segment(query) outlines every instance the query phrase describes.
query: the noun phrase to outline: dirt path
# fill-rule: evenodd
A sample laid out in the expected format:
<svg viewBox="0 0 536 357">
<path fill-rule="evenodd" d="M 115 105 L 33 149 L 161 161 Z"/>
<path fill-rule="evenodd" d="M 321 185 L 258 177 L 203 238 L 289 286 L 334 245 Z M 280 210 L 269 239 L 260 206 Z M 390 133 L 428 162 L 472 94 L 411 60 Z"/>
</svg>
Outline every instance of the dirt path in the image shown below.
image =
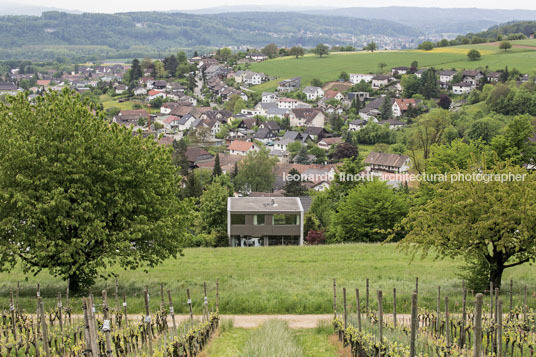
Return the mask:
<svg viewBox="0 0 536 357">
<path fill-rule="evenodd" d="M 331 322 L 333 318 L 333 314 L 306 314 L 300 315 L 290 314 L 262 315 L 227 315 L 220 315 L 220 319 L 232 319 L 234 323 L 234 327 L 247 328 L 254 328 L 258 327 L 268 320 L 277 319 L 283 320 L 288 322 L 290 328 L 316 328 L 321 321 L 327 321 Z M 404 314 L 399 314 L 397 318 L 399 324 L 409 324 L 410 315 Z M 176 314 L 175 317 L 177 324 L 190 318 L 189 314 Z M 129 314 L 128 319 L 132 321 L 142 320 L 142 314 Z M 71 316 L 73 320 L 82 320 L 84 316 L 76 314 Z M 393 316 L 387 313 L 384 317 L 384 321 L 391 321 Z M 201 319 L 201 315 L 194 315 L 194 319 Z M 171 326 L 171 318 L 169 315 L 168 318 L 169 323 Z M 102 317 L 99 313 L 97 316 Z"/>
</svg>

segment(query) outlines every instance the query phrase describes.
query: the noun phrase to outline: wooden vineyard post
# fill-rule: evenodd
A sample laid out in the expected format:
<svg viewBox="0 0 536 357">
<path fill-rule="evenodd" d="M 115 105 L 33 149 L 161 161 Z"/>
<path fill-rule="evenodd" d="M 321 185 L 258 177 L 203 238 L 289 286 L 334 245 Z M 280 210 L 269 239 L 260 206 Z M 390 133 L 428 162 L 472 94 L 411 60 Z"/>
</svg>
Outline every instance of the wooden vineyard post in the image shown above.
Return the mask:
<svg viewBox="0 0 536 357">
<path fill-rule="evenodd" d="M 217 279 L 216 282 L 216 312 L 219 313 L 219 279 Z"/>
<path fill-rule="evenodd" d="M 366 282 L 366 312 L 365 310 L 367 321 L 369 318 L 369 310 L 370 312 L 369 305 L 369 280 L 367 277 Z"/>
<path fill-rule="evenodd" d="M 42 299 L 39 295 L 38 297 L 39 315 L 40 315 L 41 323 L 41 327 L 43 339 L 43 344 L 46 357 L 51 357 L 49 346 L 48 334 L 43 303 Z"/>
<path fill-rule="evenodd" d="M 460 340 L 459 346 L 461 350 L 465 344 L 465 339 L 466 335 L 465 330 L 467 314 L 466 309 L 466 304 L 467 290 L 463 283 L 462 300 L 462 316 Z"/>
<path fill-rule="evenodd" d="M 499 288 L 495 287 L 495 301 L 494 303 L 495 307 L 495 311 L 493 321 L 494 323 L 493 334 L 494 350 L 497 350 L 498 330 L 497 331 L 498 319 L 498 313 L 499 315 L 498 309 L 499 295 L 500 293 Z"/>
<path fill-rule="evenodd" d="M 397 326 L 397 303 L 396 288 L 393 288 L 393 318 L 394 328 L 398 327 Z"/>
<path fill-rule="evenodd" d="M 17 282 L 16 297 L 16 310 L 19 311 L 20 309 L 19 301 L 20 289 L 20 282 Z"/>
<path fill-rule="evenodd" d="M 344 320 L 344 328 L 346 331 L 347 327 L 347 306 L 346 293 L 346 289 L 347 288 L 343 287 L 343 302 Z"/>
<path fill-rule="evenodd" d="M 527 287 L 525 284 L 524 288 L 524 292 L 523 309 L 523 315 L 524 325 L 527 330 L 528 328 L 528 314 L 527 295 Z"/>
<path fill-rule="evenodd" d="M 146 326 L 148 336 L 148 340 L 149 348 L 150 355 L 154 354 L 153 353 L 152 338 L 153 340 L 151 325 L 151 319 L 149 305 L 149 299 L 148 288 L 146 287 L 144 292 L 145 308 L 145 319 L 144 319 Z"/>
<path fill-rule="evenodd" d="M 115 289 L 114 293 L 115 307 L 116 311 L 119 312 L 119 294 L 118 283 L 118 279 L 116 275 L 115 280 Z"/>
<path fill-rule="evenodd" d="M 36 348 L 35 351 L 35 355 L 36 357 L 40 357 L 39 349 L 37 348 L 38 336 L 38 327 L 37 329 L 38 322 L 36 317 L 36 322 L 34 326 L 34 320 L 32 316 L 31 321 L 33 332 L 33 336 L 35 343 Z"/>
<path fill-rule="evenodd" d="M 190 296 L 190 292 L 188 288 L 187 291 L 187 303 L 189 307 L 190 318 L 191 326 L 195 325 L 194 324 L 194 320 L 192 306 L 192 301 Z"/>
<path fill-rule="evenodd" d="M 379 336 L 380 344 L 384 343 L 383 342 L 383 294 L 381 290 L 378 290 L 377 295 L 378 301 L 378 305 L 379 325 Z M 383 355 L 383 351 L 381 351 L 379 355 Z"/>
<path fill-rule="evenodd" d="M 94 356 L 92 348 L 90 326 L 89 322 L 88 307 L 88 300 L 84 297 L 82 300 L 82 304 L 84 319 L 84 336 L 85 342 L 86 352 L 88 352 L 90 356 Z"/>
<path fill-rule="evenodd" d="M 90 338 L 91 348 L 93 355 L 93 356 L 97 357 L 99 352 L 98 350 L 97 341 L 97 335 L 95 317 L 95 309 L 93 301 L 93 297 L 92 294 L 89 294 L 88 301 L 88 314 L 89 326 Z"/>
<path fill-rule="evenodd" d="M 208 302 L 207 289 L 207 285 L 205 281 L 204 283 L 204 305 L 205 321 L 208 321 L 209 319 L 209 313 Z"/>
<path fill-rule="evenodd" d="M 73 324 L 72 323 L 72 319 L 71 314 L 72 316 L 72 311 L 70 303 L 70 291 L 69 286 L 70 282 L 69 278 L 67 282 L 66 293 L 66 310 L 67 312 L 69 325 Z"/>
<path fill-rule="evenodd" d="M 510 282 L 510 286 L 509 307 L 509 316 L 510 320 L 512 318 L 513 302 L 513 281 L 511 278 Z"/>
<path fill-rule="evenodd" d="M 171 291 L 168 289 L 167 291 L 169 303 L 169 312 L 171 316 L 172 320 L 173 332 L 173 337 L 176 337 L 177 335 L 177 331 L 175 317 L 173 304 L 172 299 Z"/>
<path fill-rule="evenodd" d="M 62 311 L 63 309 L 61 297 L 61 293 L 58 293 L 58 299 L 57 303 L 58 313 L 58 317 L 60 329 L 61 339 L 61 347 L 63 350 L 64 342 L 63 321 Z"/>
<path fill-rule="evenodd" d="M 104 332 L 105 336 L 105 345 L 106 350 L 105 355 L 108 356 L 112 356 L 111 339 L 111 323 L 109 314 L 109 310 L 107 298 L 107 291 L 103 289 L 102 293 L 103 305 L 102 310 L 103 308 L 103 322 L 102 331 Z"/>
<path fill-rule="evenodd" d="M 475 309 L 474 326 L 474 330 L 473 357 L 481 357 L 482 337 L 482 314 L 483 296 L 480 292 L 476 296 Z"/>
<path fill-rule="evenodd" d="M 436 328 L 436 332 L 439 336 L 440 333 L 441 317 L 441 307 L 440 309 L 441 301 L 441 288 L 442 287 L 438 286 L 437 301 L 437 309 Z"/>
<path fill-rule="evenodd" d="M 418 297 L 417 292 L 414 292 L 412 296 L 411 319 L 411 324 L 410 347 L 410 357 L 415 357 L 416 355 L 416 339 L 418 326 L 417 305 L 418 302 L 417 297 Z"/>
<path fill-rule="evenodd" d="M 418 296 L 418 291 L 419 279 L 420 278 L 416 277 L 415 287 L 415 291 L 417 294 Z"/>
<path fill-rule="evenodd" d="M 162 282 L 160 285 L 160 294 L 161 300 L 160 307 L 160 311 L 163 311 L 164 309 L 165 303 L 164 294 L 164 290 Z"/>
<path fill-rule="evenodd" d="M 17 336 L 16 319 L 15 307 L 14 303 L 13 292 L 12 288 L 10 288 L 10 310 L 12 322 L 12 331 L 15 342 L 17 340 Z"/>
<path fill-rule="evenodd" d="M 498 300 L 497 305 L 497 357 L 502 357 L 502 333 L 503 315 L 502 300 Z"/>
<path fill-rule="evenodd" d="M 449 305 L 449 300 L 448 296 L 445 296 L 445 330 L 447 346 L 446 346 L 448 351 L 451 347 L 451 340 L 449 322 L 449 308 L 448 303 Z"/>
<path fill-rule="evenodd" d="M 357 315 L 358 329 L 361 333 L 361 309 L 360 304 L 359 289 L 356 288 L 356 301 Z"/>
<path fill-rule="evenodd" d="M 337 318 L 337 314 L 336 307 L 337 309 L 336 300 L 336 280 L 334 277 L 333 282 L 333 304 L 334 318 Z"/>
<path fill-rule="evenodd" d="M 493 312 L 494 308 L 493 299 L 493 282 L 490 282 L 490 291 L 489 289 L 490 297 L 490 321 L 493 321 L 494 314 Z"/>
<path fill-rule="evenodd" d="M 128 320 L 127 307 L 127 303 L 126 294 L 124 294 L 123 299 L 123 309 L 125 322 L 125 326 L 128 326 Z"/>
</svg>

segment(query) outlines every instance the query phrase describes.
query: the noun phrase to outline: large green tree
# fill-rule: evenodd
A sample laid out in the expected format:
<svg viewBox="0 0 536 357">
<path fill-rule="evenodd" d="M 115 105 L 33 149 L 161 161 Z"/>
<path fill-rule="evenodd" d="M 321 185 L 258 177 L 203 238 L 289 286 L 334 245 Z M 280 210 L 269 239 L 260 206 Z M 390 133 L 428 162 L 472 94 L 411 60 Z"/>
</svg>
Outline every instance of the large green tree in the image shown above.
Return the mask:
<svg viewBox="0 0 536 357">
<path fill-rule="evenodd" d="M 251 152 L 240 162 L 238 172 L 234 179 L 235 189 L 239 191 L 248 192 L 271 192 L 275 179 L 274 171 L 277 158 L 269 156 L 267 149 L 262 149 L 255 152 Z"/>
<path fill-rule="evenodd" d="M 527 173 L 524 168 L 500 162 L 490 168 L 480 165 L 461 171 L 463 175 L 475 173 L 497 175 L 526 175 L 524 180 L 503 182 L 492 180 L 488 182 L 476 180 L 449 180 L 432 185 L 433 197 L 426 204 L 414 207 L 400 225 L 400 230 L 408 233 L 400 243 L 401 247 L 413 253 L 421 251 L 424 255 L 432 252 L 443 258 L 464 257 L 467 261 L 482 260 L 487 263 L 487 274 L 484 278 L 500 288 L 502 275 L 505 269 L 535 260 L 536 254 L 536 246 L 534 242 L 536 238 L 536 175 Z"/>
<path fill-rule="evenodd" d="M 371 181 L 353 188 L 337 207 L 337 212 L 334 216 L 333 222 L 332 239 L 337 242 L 380 242 L 385 240 L 388 236 L 386 231 L 393 228 L 407 214 L 409 207 L 407 198 L 404 193 L 397 192 L 388 186 L 385 182 L 379 181 Z"/>
<path fill-rule="evenodd" d="M 130 269 L 155 265 L 170 257 L 174 257 L 180 252 L 183 229 L 181 215 L 187 207 L 178 199 L 179 177 L 172 161 L 171 150 L 158 145 L 153 137 L 145 138 L 124 127 L 108 123 L 102 114 L 97 115 L 73 92 L 65 90 L 61 93 L 47 93 L 32 105 L 23 94 L 9 98 L 8 104 L 0 103 L 0 265 L 0 270 L 9 271 L 20 263 L 25 273 L 37 273 L 43 270 L 69 281 L 71 289 L 75 291 L 91 285 L 97 277 L 107 275 L 108 268 L 115 265 Z"/>
</svg>

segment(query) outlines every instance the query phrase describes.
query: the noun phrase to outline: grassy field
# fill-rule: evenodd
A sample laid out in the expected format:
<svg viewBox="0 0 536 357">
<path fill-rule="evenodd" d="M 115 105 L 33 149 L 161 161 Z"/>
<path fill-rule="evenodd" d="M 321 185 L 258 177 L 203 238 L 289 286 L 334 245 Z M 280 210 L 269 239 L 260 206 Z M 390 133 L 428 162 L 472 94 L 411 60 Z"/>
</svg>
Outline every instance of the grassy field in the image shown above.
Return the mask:
<svg viewBox="0 0 536 357">
<path fill-rule="evenodd" d="M 223 331 L 215 338 L 211 342 L 208 347 L 204 352 L 205 356 L 212 357 L 261 356 L 260 352 L 250 351 L 252 345 L 264 344 L 267 334 L 273 333 L 273 331 L 262 331 L 267 325 L 255 329 L 233 328 Z M 304 329 L 286 330 L 290 338 L 301 351 L 297 356 L 318 357 L 333 357 L 338 356 L 337 347 L 329 342 L 329 336 L 334 334 L 331 324 L 318 327 L 314 329 Z M 269 354 L 269 356 L 290 356 L 290 353 L 278 354 Z M 264 348 L 262 348 L 263 353 L 271 353 Z M 278 339 L 278 343 L 273 345 L 279 348 L 280 344 Z M 274 321 L 269 321 L 268 324 L 272 325 Z"/>
<path fill-rule="evenodd" d="M 115 270 L 119 275 L 119 292 L 127 294 L 129 311 L 133 313 L 141 312 L 143 308 L 142 290 L 147 285 L 155 298 L 151 299 L 152 309 L 159 305 L 159 284 L 163 283 L 173 292 L 176 313 L 186 313 L 186 288 L 190 288 L 195 311 L 201 311 L 203 298 L 203 281 L 208 283 L 210 301 L 214 302 L 216 278 L 220 283 L 220 311 L 225 314 L 331 313 L 332 309 L 332 279 L 336 277 L 339 287 L 358 288 L 364 291 L 366 278 L 370 278 L 371 296 L 378 289 L 384 289 L 386 298 L 386 309 L 390 309 L 392 288 L 397 288 L 399 311 L 409 312 L 410 294 L 414 288 L 415 277 L 419 277 L 420 303 L 424 306 L 435 307 L 437 286 L 441 285 L 443 291 L 450 296 L 453 303 L 461 294 L 461 281 L 458 275 L 461 261 L 447 260 L 434 261 L 433 257 L 411 259 L 397 250 L 394 244 L 351 244 L 321 246 L 249 248 L 207 248 L 185 249 L 183 257 L 169 261 L 147 272 Z M 0 308 L 7 309 L 9 288 L 15 288 L 17 282 L 21 282 L 20 305 L 26 309 L 33 310 L 35 305 L 35 287 L 38 282 L 48 307 L 52 306 L 58 293 L 65 291 L 65 283 L 43 272 L 36 276 L 25 276 L 19 268 L 9 273 L 0 273 Z M 524 285 L 528 285 L 530 294 L 536 290 L 536 268 L 528 264 L 506 270 L 503 281 L 514 280 L 518 302 Z M 113 297 L 114 281 L 99 280 L 93 290 L 98 297 L 102 289 L 108 289 L 109 296 Z M 536 299 L 529 299 L 530 306 L 536 307 Z M 79 302 L 73 306 L 77 311 L 81 311 Z"/>
<path fill-rule="evenodd" d="M 104 94 L 99 97 L 99 102 L 102 103 L 105 110 L 109 108 L 115 107 L 120 109 L 121 110 L 129 110 L 133 109 L 133 103 L 128 101 L 123 102 L 119 102 L 111 96 L 107 94 Z"/>
<path fill-rule="evenodd" d="M 348 73 L 375 73 L 379 71 L 378 63 L 386 63 L 385 71 L 396 66 L 409 66 L 413 60 L 419 61 L 419 67 L 431 67 L 448 69 L 452 68 L 463 69 L 488 67 L 492 70 L 502 69 L 506 64 L 511 68 L 516 68 L 522 72 L 534 72 L 536 68 L 536 49 L 514 48 L 505 52 L 501 50 L 497 46 L 486 44 L 439 48 L 430 51 L 412 50 L 397 51 L 353 52 L 332 53 L 326 57 L 320 57 L 310 54 L 298 59 L 291 57 L 285 57 L 254 64 L 251 65 L 251 70 L 265 73 L 272 76 L 276 76 L 278 80 L 267 82 L 252 88 L 258 91 L 270 91 L 275 89 L 279 80 L 296 76 L 302 77 L 302 86 L 308 85 L 313 78 L 328 81 L 337 79 L 342 70 Z M 473 48 L 478 49 L 482 55 L 481 61 L 469 61 L 466 55 L 468 51 Z M 526 45 L 536 45 L 536 40 L 526 40 L 522 41 L 512 41 L 513 44 Z"/>
</svg>

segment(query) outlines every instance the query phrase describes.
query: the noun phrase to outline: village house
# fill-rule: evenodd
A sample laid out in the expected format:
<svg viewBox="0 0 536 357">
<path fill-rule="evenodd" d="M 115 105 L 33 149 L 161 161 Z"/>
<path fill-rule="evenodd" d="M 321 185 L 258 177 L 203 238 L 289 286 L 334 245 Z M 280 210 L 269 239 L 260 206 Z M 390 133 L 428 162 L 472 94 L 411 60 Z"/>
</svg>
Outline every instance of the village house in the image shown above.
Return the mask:
<svg viewBox="0 0 536 357">
<path fill-rule="evenodd" d="M 171 116 L 171 115 L 162 120 L 162 123 L 165 129 L 170 131 L 174 131 L 179 129 L 179 120 L 180 122 L 181 118 L 175 116 Z"/>
<path fill-rule="evenodd" d="M 348 100 L 348 101 L 353 102 L 357 97 L 361 103 L 370 98 L 370 92 L 348 92 L 346 96 Z"/>
<path fill-rule="evenodd" d="M 149 113 L 143 109 L 137 110 L 126 110 L 120 111 L 117 115 L 113 117 L 112 121 L 121 125 L 130 126 L 138 126 L 142 121 L 147 123 L 150 118 Z"/>
<path fill-rule="evenodd" d="M 472 91 L 473 87 L 474 86 L 470 83 L 468 82 L 459 82 L 461 83 L 453 84 L 452 87 L 452 92 L 455 94 L 461 95 L 470 93 Z"/>
<path fill-rule="evenodd" d="M 177 123 L 179 132 L 180 131 L 185 131 L 190 129 L 193 123 L 196 119 L 193 115 L 187 114 L 180 118 L 179 121 Z"/>
<path fill-rule="evenodd" d="M 349 75 L 349 79 L 352 84 L 357 84 L 363 81 L 367 83 L 370 83 L 375 76 L 374 74 L 356 74 L 352 73 Z"/>
<path fill-rule="evenodd" d="M 277 102 L 278 108 L 283 109 L 291 109 L 296 108 L 299 102 L 301 102 L 296 99 L 288 98 L 281 98 L 277 100 Z"/>
<path fill-rule="evenodd" d="M 484 76 L 484 74 L 479 70 L 465 70 L 462 75 L 462 82 L 469 83 L 474 88 L 475 88 L 479 85 L 480 81 Z"/>
<path fill-rule="evenodd" d="M 319 141 L 318 143 L 318 147 L 325 150 L 328 150 L 337 145 L 343 142 L 341 137 L 333 137 L 329 138 L 325 138 Z"/>
<path fill-rule="evenodd" d="M 246 56 L 246 58 L 250 59 L 254 61 L 259 62 L 264 61 L 268 59 L 268 56 L 265 55 L 260 53 L 254 53 Z"/>
<path fill-rule="evenodd" d="M 262 93 L 261 102 L 264 103 L 273 103 L 277 101 L 278 99 L 278 95 L 275 93 L 268 92 L 264 92 Z"/>
<path fill-rule="evenodd" d="M 405 173 L 409 170 L 411 161 L 409 157 L 404 155 L 393 154 L 378 152 L 370 152 L 366 159 L 364 161 L 366 171 L 371 173 L 380 171 L 398 173 Z"/>
<path fill-rule="evenodd" d="M 363 128 L 364 128 L 368 121 L 360 119 L 356 119 L 350 122 L 349 123 L 348 131 L 357 131 Z"/>
<path fill-rule="evenodd" d="M 306 127 L 302 134 L 304 134 L 308 135 L 315 141 L 322 139 L 329 135 L 329 133 L 322 127 Z"/>
<path fill-rule="evenodd" d="M 324 127 L 325 121 L 325 117 L 324 113 L 320 110 L 312 108 L 296 108 L 290 110 L 289 115 L 289 121 L 291 126 L 298 127 Z"/>
<path fill-rule="evenodd" d="M 388 125 L 390 130 L 397 130 L 407 125 L 407 123 L 400 121 L 396 119 L 386 119 L 388 120 L 378 121 L 378 124 L 383 125 Z"/>
<path fill-rule="evenodd" d="M 133 90 L 133 94 L 137 96 L 142 96 L 147 94 L 147 89 L 143 87 L 138 87 Z"/>
<path fill-rule="evenodd" d="M 304 88 L 303 93 L 305 94 L 308 101 L 314 101 L 323 97 L 324 96 L 324 92 L 321 87 L 308 86 Z"/>
<path fill-rule="evenodd" d="M 0 82 L 0 94 L 4 94 L 15 95 L 17 94 L 19 90 L 18 86 L 13 83 L 7 82 Z"/>
<path fill-rule="evenodd" d="M 202 148 L 194 147 L 189 147 L 186 151 L 185 155 L 190 164 L 190 168 L 197 168 L 200 163 L 208 161 L 212 159 L 213 157 L 212 155 Z"/>
<path fill-rule="evenodd" d="M 429 69 L 427 68 L 422 68 L 418 70 L 414 73 L 417 78 L 421 78 L 424 73 L 425 72 Z"/>
<path fill-rule="evenodd" d="M 121 94 L 125 93 L 128 89 L 128 87 L 127 86 L 123 84 L 120 84 L 115 87 L 115 94 Z"/>
<path fill-rule="evenodd" d="M 382 87 L 387 85 L 389 83 L 390 77 L 385 75 L 377 75 L 372 78 L 372 88 L 378 89 Z"/>
<path fill-rule="evenodd" d="M 332 90 L 329 90 L 324 93 L 324 101 L 328 100 L 333 99 L 340 101 L 344 100 L 344 96 L 341 92 Z"/>
<path fill-rule="evenodd" d="M 494 82 L 496 83 L 500 81 L 501 79 L 502 73 L 500 72 L 491 72 L 487 73 L 487 78 L 488 82 Z"/>
<path fill-rule="evenodd" d="M 444 84 L 452 82 L 452 81 L 457 73 L 456 71 L 452 70 L 444 70 L 439 72 L 439 77 L 440 83 L 442 83 Z"/>
<path fill-rule="evenodd" d="M 281 93 L 287 93 L 295 91 L 299 89 L 301 85 L 301 77 L 295 77 L 293 78 L 284 80 L 278 83 L 278 86 L 277 91 Z"/>
<path fill-rule="evenodd" d="M 227 204 L 227 233 L 229 237 L 229 245 L 234 247 L 286 245 L 303 245 L 304 233 L 303 229 L 304 217 L 304 209 L 299 197 L 229 197 Z"/>
<path fill-rule="evenodd" d="M 252 142 L 236 140 L 231 142 L 231 143 L 228 147 L 228 149 L 231 155 L 238 155 L 245 156 L 249 153 L 252 152 L 257 151 L 260 149 Z"/>
<path fill-rule="evenodd" d="M 400 99 L 396 98 L 392 106 L 392 113 L 394 117 L 399 117 L 403 115 L 410 107 L 416 108 L 418 103 L 416 99 Z"/>
<path fill-rule="evenodd" d="M 265 144 L 272 141 L 276 136 L 270 129 L 266 128 L 259 128 L 255 134 L 254 137 L 255 139 L 260 141 L 264 143 Z"/>
<path fill-rule="evenodd" d="M 277 122 L 272 120 L 273 121 L 268 121 L 264 122 L 259 125 L 259 129 L 263 129 L 264 128 L 269 129 L 273 132 L 277 134 L 280 130 L 281 129 L 278 123 Z"/>
<path fill-rule="evenodd" d="M 166 98 L 166 94 L 164 91 L 156 90 L 149 90 L 147 94 L 147 99 L 150 101 L 159 97 L 163 99 Z"/>
<path fill-rule="evenodd" d="M 401 66 L 399 67 L 393 67 L 391 70 L 392 75 L 400 75 L 407 74 L 410 70 L 410 68 L 409 67 Z"/>
</svg>

